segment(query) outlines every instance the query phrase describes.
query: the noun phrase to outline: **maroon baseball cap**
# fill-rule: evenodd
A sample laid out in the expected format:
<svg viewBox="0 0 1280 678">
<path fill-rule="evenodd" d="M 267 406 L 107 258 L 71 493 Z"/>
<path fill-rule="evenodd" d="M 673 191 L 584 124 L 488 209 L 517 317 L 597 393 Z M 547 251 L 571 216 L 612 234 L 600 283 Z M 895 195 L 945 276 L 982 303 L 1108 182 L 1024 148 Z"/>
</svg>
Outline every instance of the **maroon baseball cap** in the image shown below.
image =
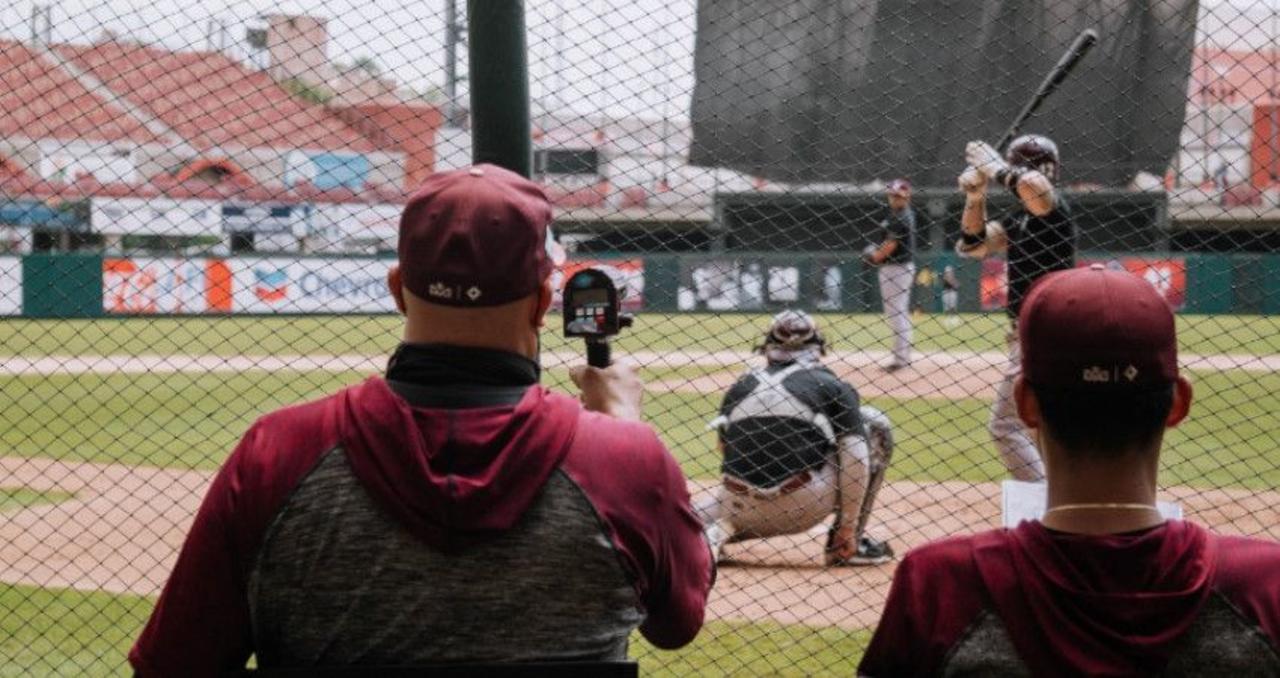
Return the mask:
<svg viewBox="0 0 1280 678">
<path fill-rule="evenodd" d="M 415 295 L 431 303 L 465 307 L 486 307 L 512 302 L 532 294 L 564 259 L 564 249 L 555 241 L 549 225 L 552 217 L 551 205 L 541 187 L 518 174 L 495 165 L 483 164 L 468 168 L 432 174 L 409 200 L 400 220 L 398 255 L 404 286 Z"/>
<path fill-rule="evenodd" d="M 1174 314 L 1166 301 L 1149 282 L 1126 271 L 1110 270 L 1098 263 L 1086 267 L 1048 274 L 1034 285 L 1021 310 L 1018 323 L 1024 380 L 1031 385 L 1093 390 L 1149 388 L 1170 385 L 1178 375 Z"/>
<path fill-rule="evenodd" d="M 898 178 L 890 182 L 885 190 L 890 194 L 901 195 L 909 195 L 912 190 L 912 185 L 910 181 L 904 178 Z"/>
</svg>

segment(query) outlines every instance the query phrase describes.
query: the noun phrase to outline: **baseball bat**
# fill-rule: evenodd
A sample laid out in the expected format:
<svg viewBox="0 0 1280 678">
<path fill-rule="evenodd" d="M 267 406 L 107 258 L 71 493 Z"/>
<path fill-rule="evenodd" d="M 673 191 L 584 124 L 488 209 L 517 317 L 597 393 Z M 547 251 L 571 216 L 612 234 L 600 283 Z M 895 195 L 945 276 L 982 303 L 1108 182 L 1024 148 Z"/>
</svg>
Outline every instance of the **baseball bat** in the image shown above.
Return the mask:
<svg viewBox="0 0 1280 678">
<path fill-rule="evenodd" d="M 997 150 L 1002 154 L 1017 135 L 1022 125 L 1056 89 L 1074 69 L 1097 41 L 1098 35 L 1094 29 L 1085 29 L 1074 41 L 1041 83 L 1031 98 L 1014 119 L 997 146 Z"/>
</svg>

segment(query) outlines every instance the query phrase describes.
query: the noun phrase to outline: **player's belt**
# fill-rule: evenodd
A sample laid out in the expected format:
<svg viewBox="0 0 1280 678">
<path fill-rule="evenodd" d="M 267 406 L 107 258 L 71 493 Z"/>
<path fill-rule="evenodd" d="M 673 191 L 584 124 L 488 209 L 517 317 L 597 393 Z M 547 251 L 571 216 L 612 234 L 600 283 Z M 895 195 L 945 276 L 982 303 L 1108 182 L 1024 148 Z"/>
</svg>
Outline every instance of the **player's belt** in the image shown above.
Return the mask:
<svg viewBox="0 0 1280 678">
<path fill-rule="evenodd" d="M 780 485 L 767 489 L 762 489 L 728 476 L 723 477 L 723 485 L 730 492 L 737 495 L 752 495 L 763 497 L 786 495 L 800 489 L 810 483 L 813 478 L 812 473 L 806 470 L 799 473 L 784 481 Z"/>
</svg>

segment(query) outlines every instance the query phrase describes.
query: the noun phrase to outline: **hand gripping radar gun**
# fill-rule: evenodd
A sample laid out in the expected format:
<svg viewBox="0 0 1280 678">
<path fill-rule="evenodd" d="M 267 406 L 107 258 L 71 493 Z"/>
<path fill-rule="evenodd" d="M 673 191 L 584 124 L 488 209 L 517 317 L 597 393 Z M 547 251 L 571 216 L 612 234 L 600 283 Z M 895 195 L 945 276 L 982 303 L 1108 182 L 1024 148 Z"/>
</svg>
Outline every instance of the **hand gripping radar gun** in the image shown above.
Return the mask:
<svg viewBox="0 0 1280 678">
<path fill-rule="evenodd" d="M 633 319 L 630 315 L 620 313 L 620 303 L 616 286 L 608 275 L 597 269 L 584 269 L 574 274 L 566 283 L 563 295 L 564 334 L 568 337 L 583 337 L 586 342 L 588 365 L 604 369 L 611 364 L 610 337 L 618 334 L 622 328 L 630 327 Z"/>
</svg>

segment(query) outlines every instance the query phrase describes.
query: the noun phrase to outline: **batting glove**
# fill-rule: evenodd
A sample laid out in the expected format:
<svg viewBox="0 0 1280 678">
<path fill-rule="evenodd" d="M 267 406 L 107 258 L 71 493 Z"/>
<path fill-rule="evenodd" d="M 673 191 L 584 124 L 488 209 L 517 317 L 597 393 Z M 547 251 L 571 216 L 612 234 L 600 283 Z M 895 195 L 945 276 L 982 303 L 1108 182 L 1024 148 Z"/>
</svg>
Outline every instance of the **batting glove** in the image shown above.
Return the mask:
<svg viewBox="0 0 1280 678">
<path fill-rule="evenodd" d="M 1003 170 L 1008 170 L 1008 165 L 998 151 L 985 141 L 972 141 L 967 144 L 965 156 L 968 164 L 982 174 L 986 180 L 992 179 Z"/>
</svg>

